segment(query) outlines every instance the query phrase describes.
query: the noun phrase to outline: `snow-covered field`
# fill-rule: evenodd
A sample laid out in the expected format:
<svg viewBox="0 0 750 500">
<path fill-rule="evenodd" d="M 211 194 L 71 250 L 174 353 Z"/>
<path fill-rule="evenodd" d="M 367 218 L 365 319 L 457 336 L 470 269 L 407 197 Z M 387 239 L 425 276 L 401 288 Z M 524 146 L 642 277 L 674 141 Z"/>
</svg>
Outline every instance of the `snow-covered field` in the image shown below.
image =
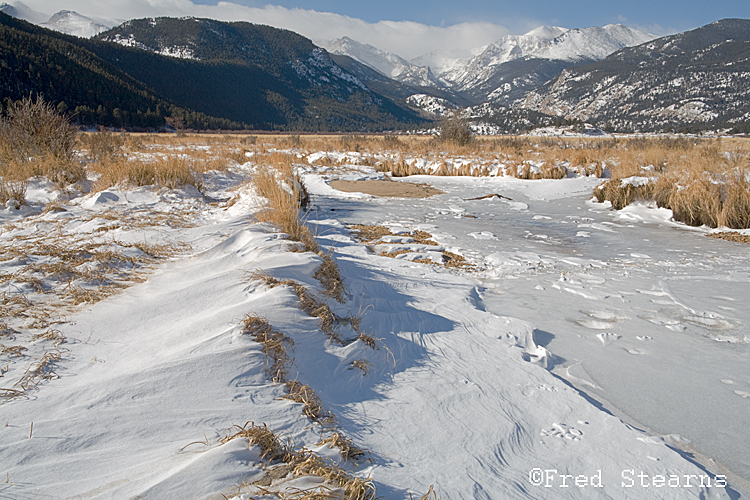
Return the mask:
<svg viewBox="0 0 750 500">
<path fill-rule="evenodd" d="M 445 192 L 426 199 L 382 198 L 333 190 L 327 181 L 381 178 L 371 167 L 304 167 L 303 178 L 312 198 L 307 218 L 323 248 L 335 257 L 346 285 L 346 301 L 325 300 L 338 316 L 361 316 L 361 331 L 378 341 L 375 350 L 342 326 L 344 345 L 332 344 L 289 287 L 270 287 L 257 280 L 258 271 L 298 282 L 325 298 L 313 274 L 323 259 L 315 254 L 288 251 L 293 244 L 271 226 L 252 217 L 264 204 L 248 181 L 257 165 L 251 161 L 228 172 L 205 174 L 205 191 L 113 188 L 100 193 L 61 193 L 40 180 L 28 188 L 29 206 L 1 211 L 4 254 L 18 247 L 15 257 L 0 262 L 2 275 L 27 277 L 4 280 L 3 311 L 12 312 L 1 329 L 3 402 L 0 406 L 0 499 L 260 498 L 264 490 L 248 485 L 273 469 L 245 439 L 223 440 L 236 425 L 262 424 L 372 483 L 382 499 L 420 498 L 432 486 L 439 499 L 678 498 L 739 498 L 750 480 L 750 364 L 750 311 L 746 308 L 750 279 L 750 246 L 706 238 L 707 231 L 670 222 L 670 212 L 639 205 L 617 212 L 589 200 L 598 178 L 528 181 L 511 178 L 411 177 L 404 182 L 425 182 Z M 336 420 L 324 427 L 302 415 L 302 405 L 282 398 L 287 392 L 267 376 L 268 358 L 241 326 L 246 315 L 258 315 L 293 340 L 291 378 L 312 387 Z M 86 287 L 47 279 L 29 265 L 52 263 L 54 253 L 33 250 L 44 245 L 110 253 L 109 266 L 83 261 L 111 284 L 102 301 L 86 301 Z M 369 451 L 364 460 L 348 462 L 321 440 L 335 430 Z M 392 234 L 364 245 L 347 226 L 357 224 L 386 226 Z M 285 478 L 265 487 L 269 491 L 320 486 L 319 478 Z M 441 262 L 444 252 L 465 257 L 469 267 L 449 268 L 424 262 Z M 408 236 L 418 229 L 430 234 L 435 245 L 419 243 Z M 54 210 L 42 210 L 58 196 Z"/>
</svg>

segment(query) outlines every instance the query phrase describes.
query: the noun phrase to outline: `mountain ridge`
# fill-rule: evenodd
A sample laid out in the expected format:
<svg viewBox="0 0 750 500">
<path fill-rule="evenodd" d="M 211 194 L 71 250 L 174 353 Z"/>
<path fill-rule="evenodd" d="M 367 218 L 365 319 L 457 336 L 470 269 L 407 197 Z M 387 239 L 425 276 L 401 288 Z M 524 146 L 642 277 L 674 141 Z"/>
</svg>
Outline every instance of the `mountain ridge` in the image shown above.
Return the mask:
<svg viewBox="0 0 750 500">
<path fill-rule="evenodd" d="M 750 105 L 745 97 L 750 84 L 750 20 L 726 19 L 686 32 L 659 38 L 635 47 L 625 48 L 596 63 L 564 70 L 559 76 L 530 93 L 520 107 L 564 118 L 599 123 L 610 129 L 633 131 L 685 131 L 723 126 L 743 129 L 750 120 Z"/>
</svg>

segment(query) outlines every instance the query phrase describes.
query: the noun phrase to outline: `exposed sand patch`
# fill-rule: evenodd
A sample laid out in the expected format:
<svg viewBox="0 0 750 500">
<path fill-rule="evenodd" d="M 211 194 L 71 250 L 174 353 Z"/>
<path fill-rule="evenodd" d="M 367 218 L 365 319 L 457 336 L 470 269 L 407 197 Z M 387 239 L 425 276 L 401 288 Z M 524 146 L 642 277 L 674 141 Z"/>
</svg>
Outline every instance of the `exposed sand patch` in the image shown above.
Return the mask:
<svg viewBox="0 0 750 500">
<path fill-rule="evenodd" d="M 391 197 L 416 198 L 426 198 L 435 195 L 444 193 L 444 192 L 425 184 L 418 184 L 387 180 L 368 180 L 360 181 L 334 180 L 328 184 L 335 189 L 346 192 L 359 192 L 376 196 Z"/>
</svg>

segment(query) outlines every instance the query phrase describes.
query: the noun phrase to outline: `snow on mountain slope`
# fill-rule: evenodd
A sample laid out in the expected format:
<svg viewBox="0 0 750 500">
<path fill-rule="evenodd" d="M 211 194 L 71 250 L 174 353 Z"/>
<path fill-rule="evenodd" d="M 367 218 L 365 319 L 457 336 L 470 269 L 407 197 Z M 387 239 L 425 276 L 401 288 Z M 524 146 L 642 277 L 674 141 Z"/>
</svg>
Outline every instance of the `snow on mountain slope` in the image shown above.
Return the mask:
<svg viewBox="0 0 750 500">
<path fill-rule="evenodd" d="M 602 28 L 598 27 L 568 30 L 558 27 L 541 27 L 522 35 L 509 35 L 490 45 L 480 54 L 475 57 L 463 67 L 437 75 L 442 80 L 455 86 L 460 90 L 468 90 L 476 87 L 492 78 L 503 64 L 524 58 L 532 58 L 567 61 L 574 63 L 590 60 L 597 61 L 626 46 L 637 45 L 653 39 L 653 36 L 621 25 L 608 25 Z"/>
<path fill-rule="evenodd" d="M 37 12 L 21 2 L 14 2 L 10 3 L 3 3 L 0 7 L 0 11 L 10 16 L 36 24 L 42 23 L 48 20 L 50 16 L 41 12 Z"/>
<path fill-rule="evenodd" d="M 425 65 L 417 65 L 404 59 L 396 54 L 359 42 L 348 37 L 331 40 L 316 40 L 315 43 L 332 54 L 349 56 L 357 61 L 370 67 L 388 77 L 407 84 L 419 86 L 442 86 L 441 82 L 437 79 L 429 67 Z"/>
<path fill-rule="evenodd" d="M 572 29 L 555 38 L 548 44 L 535 51 L 531 55 L 544 58 L 569 60 L 588 59 L 600 60 L 626 46 L 636 46 L 655 38 L 651 35 L 619 24 L 615 25 L 610 24 L 604 27 L 593 27 L 585 29 Z"/>
<path fill-rule="evenodd" d="M 413 65 L 410 62 L 393 53 L 373 47 L 372 45 L 361 43 L 348 37 L 344 37 L 332 40 L 315 40 L 316 45 L 326 49 L 329 53 L 340 55 L 346 55 L 380 72 L 386 76 L 393 78 L 399 74 L 406 68 Z"/>
<path fill-rule="evenodd" d="M 467 64 L 476 56 L 483 52 L 486 46 L 483 46 L 469 51 L 458 49 L 447 49 L 439 48 L 411 60 L 412 63 L 418 66 L 428 66 L 435 75 L 439 75 L 462 68 Z"/>
<path fill-rule="evenodd" d="M 110 27 L 95 21 L 74 11 L 62 10 L 55 14 L 47 21 L 40 24 L 40 26 L 67 34 L 85 38 L 89 38 L 109 29 Z"/>
</svg>

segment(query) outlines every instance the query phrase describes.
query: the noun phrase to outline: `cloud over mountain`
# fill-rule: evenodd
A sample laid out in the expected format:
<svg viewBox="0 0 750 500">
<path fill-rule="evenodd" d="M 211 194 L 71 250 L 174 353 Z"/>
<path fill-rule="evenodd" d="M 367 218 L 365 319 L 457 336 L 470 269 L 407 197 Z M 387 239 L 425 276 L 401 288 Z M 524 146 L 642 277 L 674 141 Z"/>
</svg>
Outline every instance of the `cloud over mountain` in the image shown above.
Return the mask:
<svg viewBox="0 0 750 500">
<path fill-rule="evenodd" d="M 63 7 L 95 19 L 107 19 L 119 22 L 135 18 L 164 16 L 175 17 L 188 16 L 203 17 L 226 21 L 246 21 L 291 30 L 313 39 L 332 39 L 348 36 L 360 41 L 398 54 L 408 59 L 420 56 L 438 47 L 470 49 L 491 43 L 510 32 L 506 27 L 491 23 L 464 23 L 447 26 L 434 26 L 408 21 L 383 21 L 372 23 L 339 14 L 297 8 L 293 9 L 270 5 L 260 8 L 247 7 L 235 3 L 222 1 L 215 5 L 198 5 L 189 0 L 112 0 L 105 2 L 98 0 L 67 0 L 63 3 L 58 0 L 24 0 L 25 4 L 35 10 L 51 14 Z"/>
</svg>

